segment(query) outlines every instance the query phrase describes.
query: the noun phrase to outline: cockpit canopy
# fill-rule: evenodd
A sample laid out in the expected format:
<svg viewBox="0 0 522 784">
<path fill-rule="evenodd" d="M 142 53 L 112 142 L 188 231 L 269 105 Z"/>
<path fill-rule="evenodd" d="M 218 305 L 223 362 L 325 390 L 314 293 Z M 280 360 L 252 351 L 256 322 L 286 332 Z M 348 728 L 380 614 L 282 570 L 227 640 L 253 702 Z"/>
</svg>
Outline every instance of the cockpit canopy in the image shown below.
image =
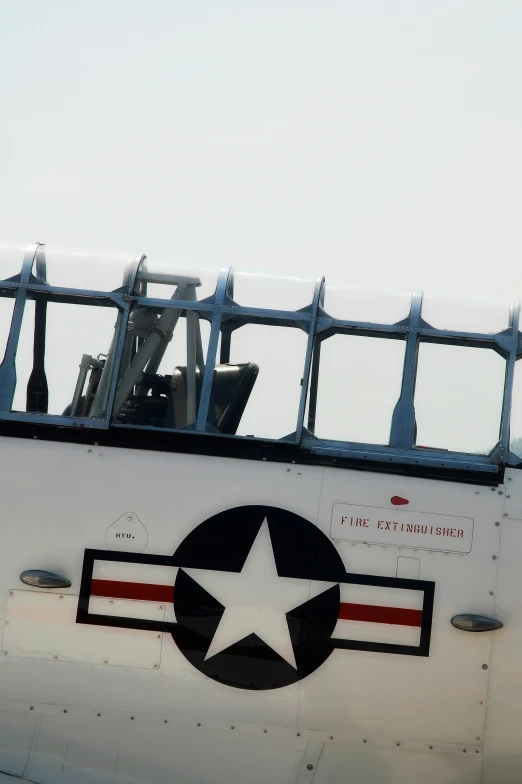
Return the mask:
<svg viewBox="0 0 522 784">
<path fill-rule="evenodd" d="M 315 457 L 403 465 L 434 466 L 462 471 L 497 473 L 505 464 L 518 465 L 522 452 L 521 381 L 518 360 L 522 355 L 518 303 L 470 302 L 397 292 L 372 291 L 336 285 L 324 280 L 242 272 L 233 268 L 195 269 L 138 256 L 63 250 L 39 244 L 0 246 L 0 333 L 4 354 L 0 369 L 0 420 L 105 430 L 119 428 L 192 434 L 289 443 Z"/>
</svg>

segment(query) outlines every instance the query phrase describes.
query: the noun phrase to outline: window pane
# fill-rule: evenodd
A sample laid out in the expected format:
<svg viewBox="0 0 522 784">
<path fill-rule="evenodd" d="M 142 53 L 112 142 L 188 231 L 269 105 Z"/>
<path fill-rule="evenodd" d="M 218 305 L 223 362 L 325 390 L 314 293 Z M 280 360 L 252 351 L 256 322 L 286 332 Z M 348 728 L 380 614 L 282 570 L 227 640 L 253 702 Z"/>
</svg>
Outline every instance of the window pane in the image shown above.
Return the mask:
<svg viewBox="0 0 522 784">
<path fill-rule="evenodd" d="M 139 306 L 131 313 L 119 375 L 119 380 L 113 414 L 116 421 L 125 424 L 182 429 L 195 423 L 200 396 L 206 354 L 211 325 L 193 312 L 170 308 L 158 309 Z"/>
<path fill-rule="evenodd" d="M 17 243 L 3 243 L 0 246 L 0 280 L 6 280 L 20 273 L 22 269 L 23 262 L 27 246 Z"/>
<path fill-rule="evenodd" d="M 306 333 L 298 329 L 248 324 L 233 332 L 231 338 L 230 363 L 216 366 L 208 420 L 221 432 L 275 439 L 281 438 L 295 431 L 301 390 L 301 384 L 307 341 Z"/>
<path fill-rule="evenodd" d="M 510 450 L 522 458 L 522 363 L 519 359 L 515 365 L 512 405 L 510 424 Z"/>
<path fill-rule="evenodd" d="M 498 441 L 502 406 L 505 370 L 505 360 L 493 351 L 478 348 L 421 343 L 419 349 L 415 399 L 417 427 L 417 442 L 419 446 L 482 454 L 488 454 Z"/>
<path fill-rule="evenodd" d="M 113 336 L 117 313 L 115 308 L 48 302 L 42 297 L 38 301 L 28 300 L 25 307 L 16 360 L 17 382 L 12 410 L 59 415 L 70 415 L 75 391 L 79 377 L 83 377 L 74 416 L 89 416 Z"/>
<path fill-rule="evenodd" d="M 496 333 L 508 328 L 510 306 L 505 302 L 489 300 L 456 299 L 452 298 L 424 295 L 422 306 L 422 318 L 435 329 L 469 332 Z"/>
<path fill-rule="evenodd" d="M 367 443 L 388 444 L 393 411 L 400 394 L 405 347 L 405 341 L 337 334 L 322 342 L 321 348 L 315 434 L 320 438 Z"/>
<path fill-rule="evenodd" d="M 233 270 L 233 298 L 240 306 L 291 311 L 295 311 L 312 304 L 316 279 L 300 277 L 284 277 L 273 274 L 246 272 Z"/>
<path fill-rule="evenodd" d="M 351 321 L 372 322 L 382 324 L 394 324 L 404 319 L 409 315 L 411 304 L 411 292 L 398 292 L 375 289 L 358 288 L 349 286 L 333 285 L 327 281 L 325 285 L 324 310 L 333 318 Z"/>
<path fill-rule="evenodd" d="M 142 262 L 138 271 L 136 282 L 136 290 L 143 296 L 154 298 L 203 300 L 215 293 L 219 270 L 215 268 L 188 267 L 172 263 L 159 263 L 147 258 Z"/>
</svg>

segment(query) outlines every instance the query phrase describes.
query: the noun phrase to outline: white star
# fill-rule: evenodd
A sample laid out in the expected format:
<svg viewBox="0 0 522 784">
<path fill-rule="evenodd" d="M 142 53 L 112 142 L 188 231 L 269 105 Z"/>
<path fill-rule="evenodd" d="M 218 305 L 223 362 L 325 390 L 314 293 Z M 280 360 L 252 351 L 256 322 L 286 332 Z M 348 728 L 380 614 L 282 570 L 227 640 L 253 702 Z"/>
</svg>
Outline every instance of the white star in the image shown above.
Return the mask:
<svg viewBox="0 0 522 784">
<path fill-rule="evenodd" d="M 267 521 L 265 517 L 240 573 L 194 569 L 183 570 L 225 607 L 222 617 L 205 658 L 210 658 L 237 642 L 254 633 L 297 670 L 295 658 L 286 617 L 286 613 L 328 589 L 336 583 L 315 582 L 313 585 L 309 579 L 283 578 L 278 575 Z M 297 541 L 294 546 L 300 547 Z"/>
</svg>

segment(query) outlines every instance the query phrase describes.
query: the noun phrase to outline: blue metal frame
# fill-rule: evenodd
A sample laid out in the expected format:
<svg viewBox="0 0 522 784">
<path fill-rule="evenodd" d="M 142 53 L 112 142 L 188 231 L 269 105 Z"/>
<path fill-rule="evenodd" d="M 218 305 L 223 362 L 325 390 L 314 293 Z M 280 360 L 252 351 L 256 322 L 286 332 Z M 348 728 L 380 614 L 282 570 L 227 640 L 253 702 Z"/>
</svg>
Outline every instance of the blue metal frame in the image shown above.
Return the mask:
<svg viewBox="0 0 522 784">
<path fill-rule="evenodd" d="M 201 301 L 169 300 L 141 296 L 134 290 L 139 269 L 146 256 L 139 256 L 129 262 L 125 276 L 125 285 L 115 291 L 102 291 L 51 286 L 45 283 L 45 268 L 38 278 L 32 275 L 32 270 L 38 249 L 46 247 L 36 244 L 27 249 L 22 262 L 20 274 L 0 283 L 0 296 L 15 297 L 10 333 L 0 371 L 0 419 L 106 430 L 110 427 L 141 427 L 111 423 L 111 414 L 117 387 L 118 373 L 130 312 L 136 305 L 157 308 L 172 308 L 195 312 L 212 324 L 195 427 L 183 431 L 236 439 L 248 438 L 218 434 L 207 423 L 220 335 L 228 335 L 245 324 L 263 324 L 304 330 L 308 334 L 302 377 L 302 385 L 295 432 L 282 440 L 291 441 L 313 454 L 366 461 L 407 465 L 421 465 L 475 472 L 493 473 L 506 464 L 518 464 L 521 460 L 509 452 L 509 428 L 515 364 L 522 355 L 522 336 L 519 331 L 520 303 L 516 302 L 512 308 L 509 329 L 494 334 L 435 329 L 422 319 L 422 293 L 413 293 L 409 317 L 395 324 L 361 322 L 331 318 L 323 309 L 324 277 L 317 279 L 311 304 L 298 311 L 243 307 L 233 300 L 233 273 L 230 267 L 220 269 L 215 295 Z M 119 311 L 113 345 L 114 350 L 109 389 L 107 411 L 90 418 L 55 416 L 11 411 L 16 383 L 16 355 L 26 300 L 35 296 L 44 297 L 49 301 L 116 307 Z M 415 413 L 414 398 L 419 342 L 442 343 L 491 349 L 506 359 L 505 384 L 498 445 L 486 456 L 415 448 Z M 362 335 L 375 338 L 404 340 L 406 344 L 401 390 L 392 418 L 389 446 L 318 439 L 304 424 L 307 401 L 311 413 L 315 410 L 321 343 L 335 334 Z"/>
</svg>

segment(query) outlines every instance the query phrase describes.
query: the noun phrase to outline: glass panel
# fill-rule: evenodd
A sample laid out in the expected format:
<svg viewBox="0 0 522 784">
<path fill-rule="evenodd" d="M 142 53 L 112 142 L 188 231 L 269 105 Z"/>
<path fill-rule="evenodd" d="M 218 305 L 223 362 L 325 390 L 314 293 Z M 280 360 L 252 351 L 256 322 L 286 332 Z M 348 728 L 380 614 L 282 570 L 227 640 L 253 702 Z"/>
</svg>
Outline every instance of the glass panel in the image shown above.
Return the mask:
<svg viewBox="0 0 522 784">
<path fill-rule="evenodd" d="M 478 348 L 421 343 L 419 349 L 415 399 L 417 427 L 417 446 L 428 447 L 468 453 L 488 454 L 498 441 L 502 406 L 506 361 L 492 350 Z"/>
<path fill-rule="evenodd" d="M 182 429 L 195 423 L 200 396 L 206 352 L 210 333 L 210 324 L 195 313 L 171 308 L 157 309 L 138 306 L 131 313 L 120 370 L 120 374 L 113 414 L 115 421 L 124 424 Z"/>
<path fill-rule="evenodd" d="M 45 264 L 47 281 L 51 286 L 106 291 L 112 291 L 121 287 L 124 282 L 124 276 L 127 264 L 134 256 L 130 253 L 118 253 L 99 251 L 55 248 L 51 246 L 45 246 L 41 249 L 45 255 Z M 43 275 L 43 264 L 41 268 Z"/>
<path fill-rule="evenodd" d="M 374 338 L 354 335 L 335 335 L 322 342 L 321 347 L 315 435 L 319 438 L 377 444 L 388 444 L 393 411 L 400 394 L 406 341 Z"/>
<path fill-rule="evenodd" d="M 510 450 L 522 459 L 522 363 L 519 359 L 515 364 L 512 405 L 510 424 Z"/>
<path fill-rule="evenodd" d="M 6 280 L 16 275 L 21 273 L 25 253 L 28 245 L 9 243 L 3 243 L 0 246 L 0 280 Z"/>
<path fill-rule="evenodd" d="M 113 336 L 117 313 L 115 308 L 48 302 L 42 296 L 37 301 L 28 300 L 25 307 L 16 360 L 17 382 L 12 410 L 59 415 L 70 415 L 78 380 L 83 378 L 83 383 L 79 383 L 74 416 L 89 416 L 91 408 Z"/>
<path fill-rule="evenodd" d="M 316 279 L 296 277 L 285 277 L 269 274 L 238 271 L 233 270 L 233 298 L 240 306 L 291 311 L 298 310 L 311 305 L 313 300 Z"/>
<path fill-rule="evenodd" d="M 497 333 L 509 327 L 509 305 L 505 302 L 489 300 L 481 300 L 446 298 L 428 295 L 424 295 L 422 306 L 422 318 L 431 326 L 437 329 L 468 332 Z"/>
<path fill-rule="evenodd" d="M 308 334 L 298 329 L 251 324 L 247 324 L 232 333 L 229 363 L 216 365 L 209 415 L 209 422 L 221 432 L 265 438 L 278 439 L 295 432 L 301 389 L 301 384 Z"/>
<path fill-rule="evenodd" d="M 406 318 L 410 314 L 411 298 L 411 292 L 397 292 L 375 289 L 335 285 L 325 282 L 325 291 L 324 310 L 333 318 L 352 321 L 371 322 L 383 324 L 394 324 Z"/>
<path fill-rule="evenodd" d="M 5 297 L 0 297 L 0 364 L 4 356 L 10 329 L 12 317 L 15 301 L 14 297 L 7 298 Z"/>
<path fill-rule="evenodd" d="M 141 296 L 146 296 L 150 298 L 164 298 L 169 299 L 176 298 L 189 299 L 201 301 L 215 293 L 219 270 L 215 268 L 194 268 L 176 264 L 157 263 L 147 258 L 142 263 L 138 272 L 136 290 Z"/>
</svg>

